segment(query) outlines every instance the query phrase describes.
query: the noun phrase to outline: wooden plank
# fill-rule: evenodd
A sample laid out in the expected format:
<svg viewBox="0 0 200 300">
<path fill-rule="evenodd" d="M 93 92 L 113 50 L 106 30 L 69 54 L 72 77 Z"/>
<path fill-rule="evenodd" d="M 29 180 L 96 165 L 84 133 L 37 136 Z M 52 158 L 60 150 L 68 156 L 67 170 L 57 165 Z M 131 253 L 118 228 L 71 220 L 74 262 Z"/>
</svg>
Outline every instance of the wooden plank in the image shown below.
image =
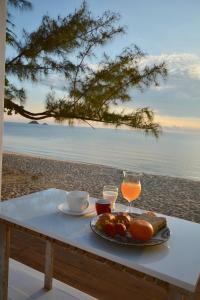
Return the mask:
<svg viewBox="0 0 200 300">
<path fill-rule="evenodd" d="M 52 289 L 53 273 L 53 243 L 50 241 L 46 241 L 45 261 L 45 267 L 44 274 L 45 272 L 44 287 L 45 289 L 50 290 Z"/>
<path fill-rule="evenodd" d="M 10 236 L 10 230 L 8 226 L 1 224 L 0 225 L 0 300 L 7 300 L 8 294 L 8 282 L 9 264 L 9 256 Z"/>
<path fill-rule="evenodd" d="M 200 299 L 198 296 L 197 292 L 195 293 L 190 292 L 177 287 L 173 285 L 169 285 L 168 292 L 168 300 L 195 300 Z"/>
<path fill-rule="evenodd" d="M 179 292 L 175 286 L 171 285 L 170 284 L 169 289 L 168 300 L 183 300 L 183 298 L 181 294 Z"/>
<path fill-rule="evenodd" d="M 59 280 L 85 292 L 99 299 L 109 300 L 112 299 L 121 299 L 132 300 L 134 294 L 134 300 L 151 300 L 155 298 L 157 300 L 166 300 L 167 295 L 165 287 L 162 288 L 159 284 L 149 277 L 141 273 L 134 272 L 130 273 L 126 271 L 126 269 L 113 263 L 109 264 L 107 260 L 89 254 L 81 250 L 75 249 L 72 247 L 64 248 L 54 244 L 54 277 Z M 12 235 L 12 248 L 11 257 L 38 270 L 44 272 L 44 263 L 45 251 L 44 242 L 39 240 L 27 233 L 15 232 Z"/>
</svg>

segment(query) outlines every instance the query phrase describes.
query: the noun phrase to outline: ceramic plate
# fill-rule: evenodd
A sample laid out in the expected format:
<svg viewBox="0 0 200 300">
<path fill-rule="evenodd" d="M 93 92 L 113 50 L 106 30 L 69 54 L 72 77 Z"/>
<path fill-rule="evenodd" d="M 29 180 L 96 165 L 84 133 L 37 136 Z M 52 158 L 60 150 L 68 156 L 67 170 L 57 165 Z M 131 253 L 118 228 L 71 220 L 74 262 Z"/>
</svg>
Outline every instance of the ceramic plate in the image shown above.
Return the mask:
<svg viewBox="0 0 200 300">
<path fill-rule="evenodd" d="M 90 204 L 89 204 L 88 208 L 80 212 L 77 212 L 69 210 L 67 202 L 64 202 L 58 205 L 58 207 L 57 207 L 59 211 L 63 213 L 68 215 L 79 216 L 85 215 L 87 214 L 91 214 L 95 212 L 96 211 L 95 208 L 95 200 L 92 198 L 89 199 Z"/>
<path fill-rule="evenodd" d="M 154 237 L 149 240 L 145 242 L 137 240 L 134 240 L 129 233 L 124 237 L 119 235 L 117 235 L 113 238 L 109 236 L 105 233 L 97 229 L 95 226 L 99 216 L 92 218 L 90 225 L 92 230 L 92 231 L 96 233 L 99 236 L 111 242 L 116 243 L 121 245 L 136 246 L 152 246 L 161 244 L 167 241 L 169 241 L 168 240 L 170 236 L 170 231 L 168 227 L 167 226 L 159 231 Z M 134 216 L 138 216 L 140 214 L 129 214 L 132 215 L 134 218 Z M 113 213 L 116 214 L 118 213 Z"/>
</svg>

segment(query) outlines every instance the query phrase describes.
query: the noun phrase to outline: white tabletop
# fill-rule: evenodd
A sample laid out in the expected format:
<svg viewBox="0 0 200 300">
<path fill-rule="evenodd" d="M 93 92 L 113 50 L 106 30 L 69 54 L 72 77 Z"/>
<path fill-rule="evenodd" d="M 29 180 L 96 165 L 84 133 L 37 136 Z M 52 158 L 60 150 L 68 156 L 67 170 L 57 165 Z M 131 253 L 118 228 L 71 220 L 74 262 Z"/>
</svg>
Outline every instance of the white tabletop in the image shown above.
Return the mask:
<svg viewBox="0 0 200 300">
<path fill-rule="evenodd" d="M 66 199 L 66 192 L 58 189 L 51 189 L 35 193 L 0 203 L 0 218 L 12 222 L 66 243 L 116 262 L 160 279 L 189 291 L 194 291 L 199 278 L 200 270 L 200 224 L 195 223 L 172 217 L 167 217 L 168 226 L 171 232 L 171 237 L 167 243 L 157 246 L 143 248 L 119 246 L 111 243 L 96 236 L 90 229 L 90 221 L 91 217 L 86 216 L 78 217 L 66 215 L 58 211 L 57 206 Z M 127 207 L 118 203 L 117 210 L 123 210 Z M 142 211 L 134 209 L 135 212 Z"/>
</svg>

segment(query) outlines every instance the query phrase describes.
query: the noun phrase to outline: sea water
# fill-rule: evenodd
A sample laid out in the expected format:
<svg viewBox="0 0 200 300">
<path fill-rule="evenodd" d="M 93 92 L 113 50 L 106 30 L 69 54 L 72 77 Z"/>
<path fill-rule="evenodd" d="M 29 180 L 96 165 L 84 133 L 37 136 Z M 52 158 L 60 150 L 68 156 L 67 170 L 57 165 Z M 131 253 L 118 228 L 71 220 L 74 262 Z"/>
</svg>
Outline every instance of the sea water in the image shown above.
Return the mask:
<svg viewBox="0 0 200 300">
<path fill-rule="evenodd" d="M 200 180 L 200 138 L 199 140 L 200 131 L 195 130 L 165 129 L 158 140 L 151 136 L 146 136 L 143 132 L 132 130 L 128 130 L 97 128 L 95 129 L 83 127 L 74 127 L 55 125 L 43 125 L 9 122 L 5 122 L 4 131 L 4 151 L 8 151 L 28 154 L 52 158 L 61 160 L 100 164 L 134 171 L 146 172 L 146 173 L 166 175 Z"/>
</svg>

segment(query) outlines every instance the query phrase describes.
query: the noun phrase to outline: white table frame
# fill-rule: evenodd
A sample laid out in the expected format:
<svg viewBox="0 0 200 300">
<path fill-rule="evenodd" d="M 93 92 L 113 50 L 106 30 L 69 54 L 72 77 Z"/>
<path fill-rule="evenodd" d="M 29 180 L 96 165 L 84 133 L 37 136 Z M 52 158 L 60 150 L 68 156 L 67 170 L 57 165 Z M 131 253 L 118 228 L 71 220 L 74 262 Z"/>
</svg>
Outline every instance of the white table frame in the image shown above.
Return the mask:
<svg viewBox="0 0 200 300">
<path fill-rule="evenodd" d="M 52 289 L 53 271 L 53 255 L 54 243 L 56 243 L 56 239 L 54 237 L 50 237 L 36 231 L 28 229 L 14 222 L 4 219 L 0 218 L 0 300 L 7 300 L 8 294 L 8 281 L 9 259 L 10 237 L 10 228 L 16 228 L 20 230 L 28 232 L 37 236 L 45 240 L 46 244 L 45 265 L 44 288 L 48 290 Z M 194 299 L 194 293 L 189 292 L 185 290 L 170 284 L 169 287 L 169 292 L 168 299 L 176 300 L 185 299 Z"/>
</svg>

